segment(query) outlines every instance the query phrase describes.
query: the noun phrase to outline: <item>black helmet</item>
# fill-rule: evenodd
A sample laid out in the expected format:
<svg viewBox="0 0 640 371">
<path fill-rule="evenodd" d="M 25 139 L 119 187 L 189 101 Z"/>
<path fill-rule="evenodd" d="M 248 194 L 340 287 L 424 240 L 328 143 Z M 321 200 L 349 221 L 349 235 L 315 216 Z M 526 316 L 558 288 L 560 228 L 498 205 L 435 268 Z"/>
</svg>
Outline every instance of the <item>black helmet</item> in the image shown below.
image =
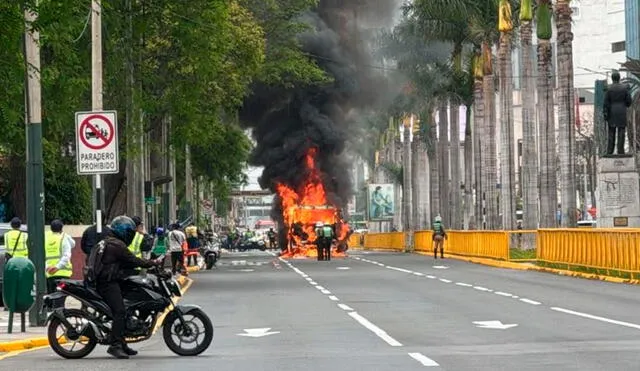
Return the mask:
<svg viewBox="0 0 640 371">
<path fill-rule="evenodd" d="M 142 224 L 143 224 L 142 221 L 141 217 L 137 216 L 134 216 L 131 218 L 134 222 L 136 227 L 137 227 Z"/>
<path fill-rule="evenodd" d="M 22 223 L 21 219 L 17 217 L 15 217 L 11 219 L 10 224 L 12 228 L 20 228 L 20 227 Z"/>
<path fill-rule="evenodd" d="M 57 233 L 62 232 L 63 227 L 63 223 L 62 221 L 58 219 L 53 219 L 55 220 L 52 220 L 50 225 L 51 229 L 52 232 Z"/>
<path fill-rule="evenodd" d="M 116 217 L 111 221 L 110 228 L 114 236 L 124 242 L 127 246 L 130 245 L 134 238 L 136 233 L 136 227 L 135 223 L 132 219 L 125 215 L 121 215 Z"/>
</svg>

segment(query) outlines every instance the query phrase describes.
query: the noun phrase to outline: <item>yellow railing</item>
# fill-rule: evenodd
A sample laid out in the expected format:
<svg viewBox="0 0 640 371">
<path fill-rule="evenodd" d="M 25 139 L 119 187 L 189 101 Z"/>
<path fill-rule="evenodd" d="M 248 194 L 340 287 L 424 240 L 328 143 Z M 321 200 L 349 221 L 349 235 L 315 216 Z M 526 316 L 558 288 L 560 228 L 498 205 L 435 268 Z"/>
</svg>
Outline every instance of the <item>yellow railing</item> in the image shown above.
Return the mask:
<svg viewBox="0 0 640 371">
<path fill-rule="evenodd" d="M 599 269 L 610 269 L 629 272 L 640 272 L 640 229 L 581 229 L 542 229 L 537 231 L 537 259 L 544 262 L 576 265 Z"/>
<path fill-rule="evenodd" d="M 392 232 L 388 233 L 371 233 L 365 234 L 364 239 L 364 249 L 378 249 L 400 251 L 404 251 L 405 243 L 405 236 L 403 232 Z"/>
<path fill-rule="evenodd" d="M 543 262 L 564 264 L 598 269 L 640 272 L 640 229 L 591 229 L 577 228 L 575 229 L 553 229 L 505 231 L 447 231 L 448 238 L 445 242 L 445 253 L 474 257 L 489 258 L 505 260 L 537 260 Z M 380 249 L 396 251 L 404 251 L 405 239 L 403 231 L 390 233 L 369 233 L 364 235 L 364 249 Z M 432 231 L 415 231 L 414 236 L 414 250 L 420 252 L 433 253 Z M 358 237 L 351 236 L 350 246 L 360 246 Z"/>
<path fill-rule="evenodd" d="M 353 233 L 349 238 L 347 243 L 350 248 L 357 248 L 362 247 L 362 234 L 358 233 Z"/>
</svg>

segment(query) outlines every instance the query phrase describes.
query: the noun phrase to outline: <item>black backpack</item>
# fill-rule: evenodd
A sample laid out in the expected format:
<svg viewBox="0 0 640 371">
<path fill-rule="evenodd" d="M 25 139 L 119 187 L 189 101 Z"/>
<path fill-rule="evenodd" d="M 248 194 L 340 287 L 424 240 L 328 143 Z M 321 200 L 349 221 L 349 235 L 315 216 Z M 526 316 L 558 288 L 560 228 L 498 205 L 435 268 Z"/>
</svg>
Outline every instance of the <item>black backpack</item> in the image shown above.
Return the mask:
<svg viewBox="0 0 640 371">
<path fill-rule="evenodd" d="M 104 266 L 102 260 L 106 247 L 105 241 L 103 240 L 98 243 L 91 251 L 86 264 L 84 268 L 84 280 L 86 284 L 95 288 L 98 278 L 101 274 Z"/>
</svg>

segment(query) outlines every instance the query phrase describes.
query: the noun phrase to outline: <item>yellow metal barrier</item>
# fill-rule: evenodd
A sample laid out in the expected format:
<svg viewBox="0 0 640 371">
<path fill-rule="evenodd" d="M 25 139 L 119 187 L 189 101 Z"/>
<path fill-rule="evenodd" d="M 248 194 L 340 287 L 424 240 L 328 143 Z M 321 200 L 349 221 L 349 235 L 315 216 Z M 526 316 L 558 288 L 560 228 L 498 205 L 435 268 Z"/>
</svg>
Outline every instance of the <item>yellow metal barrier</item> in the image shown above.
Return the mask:
<svg viewBox="0 0 640 371">
<path fill-rule="evenodd" d="M 378 249 L 398 251 L 404 251 L 405 237 L 404 232 L 390 232 L 388 233 L 369 233 L 365 234 L 364 239 L 364 249 Z"/>
<path fill-rule="evenodd" d="M 445 253 L 468 256 L 503 259 L 509 260 L 509 237 L 507 232 L 503 231 L 447 231 L 448 238 L 445 242 L 444 249 Z M 433 253 L 432 231 L 417 231 L 414 236 L 414 242 L 415 250 L 420 252 Z"/>
<path fill-rule="evenodd" d="M 357 248 L 362 247 L 362 239 L 363 235 L 359 233 L 353 233 L 349 238 L 347 243 L 350 248 Z"/>
<path fill-rule="evenodd" d="M 577 265 L 599 269 L 611 269 L 629 272 L 640 272 L 640 229 L 540 229 L 537 235 L 537 259 L 544 262 Z"/>
</svg>

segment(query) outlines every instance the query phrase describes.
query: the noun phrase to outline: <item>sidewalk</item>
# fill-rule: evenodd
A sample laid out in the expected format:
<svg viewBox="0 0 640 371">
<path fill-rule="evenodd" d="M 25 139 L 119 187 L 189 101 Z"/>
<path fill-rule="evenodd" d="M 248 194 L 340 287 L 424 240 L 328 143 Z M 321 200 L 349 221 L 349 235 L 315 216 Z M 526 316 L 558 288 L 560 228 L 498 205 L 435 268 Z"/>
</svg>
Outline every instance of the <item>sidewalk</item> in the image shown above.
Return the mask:
<svg viewBox="0 0 640 371">
<path fill-rule="evenodd" d="M 26 332 L 20 332 L 20 314 L 14 315 L 13 328 L 13 334 L 7 334 L 8 326 L 9 312 L 0 307 L 0 360 L 5 353 L 19 351 L 39 347 L 48 346 L 47 331 L 47 327 L 29 327 L 29 323 L 28 314 L 26 314 Z M 177 279 L 184 293 L 190 285 L 190 278 L 181 276 Z M 80 302 L 73 298 L 68 297 L 64 305 L 69 308 L 80 308 Z M 194 272 L 198 270 L 198 267 L 190 267 L 189 271 Z"/>
</svg>

